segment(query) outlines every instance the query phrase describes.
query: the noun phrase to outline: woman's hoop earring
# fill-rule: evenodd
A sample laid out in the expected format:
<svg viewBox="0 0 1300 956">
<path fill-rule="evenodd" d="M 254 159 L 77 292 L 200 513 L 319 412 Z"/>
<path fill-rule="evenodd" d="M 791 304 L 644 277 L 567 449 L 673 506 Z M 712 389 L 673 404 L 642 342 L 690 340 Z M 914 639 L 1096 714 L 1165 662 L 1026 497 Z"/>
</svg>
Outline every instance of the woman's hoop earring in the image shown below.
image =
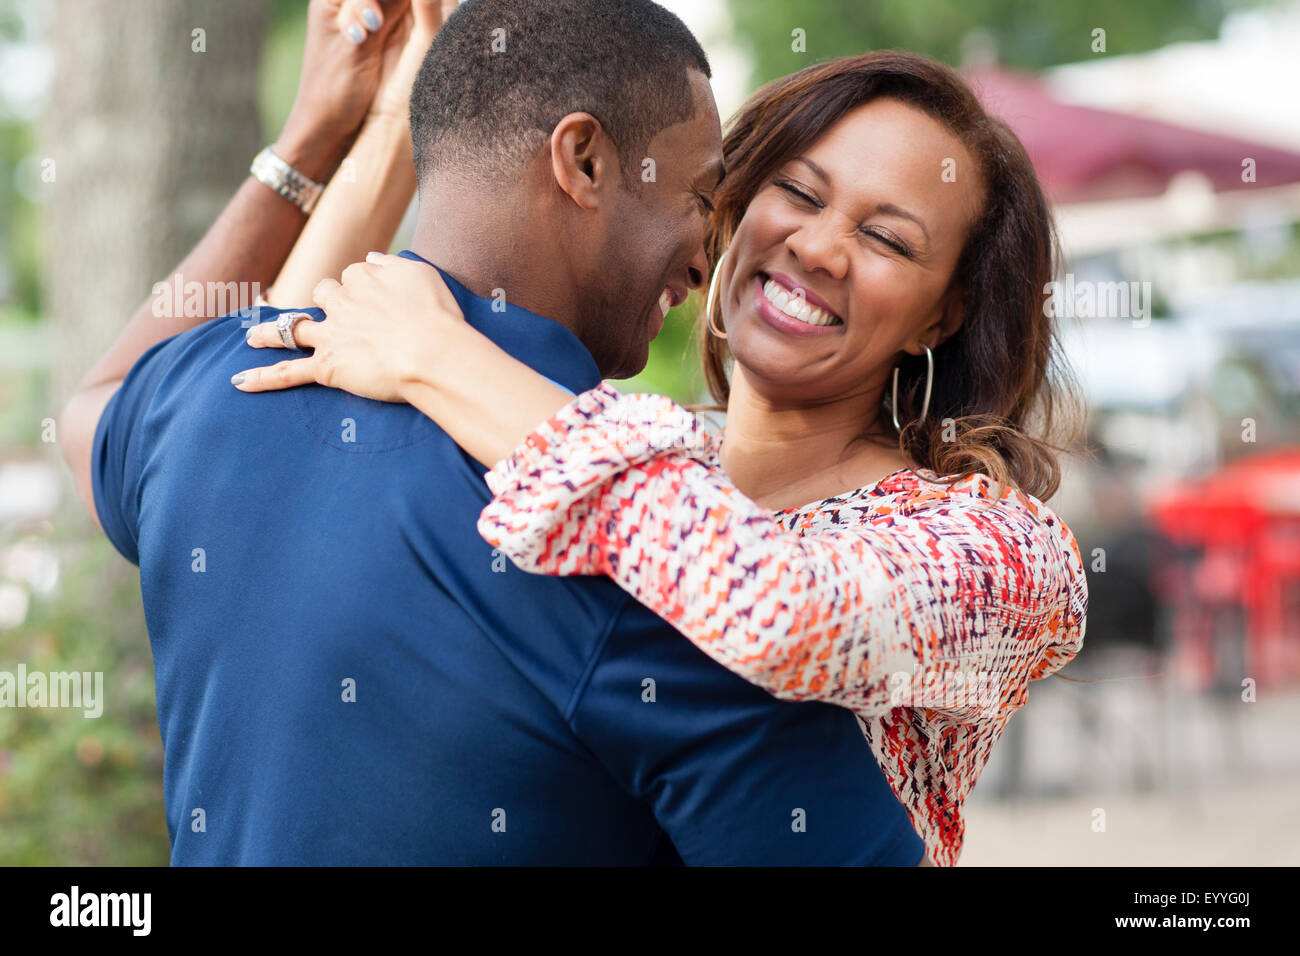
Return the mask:
<svg viewBox="0 0 1300 956">
<path fill-rule="evenodd" d="M 929 347 L 923 344 L 926 354 L 928 366 L 927 371 L 927 377 L 922 410 L 918 422 L 923 422 L 928 412 L 928 407 L 931 395 L 934 367 L 933 355 Z M 899 367 L 895 366 L 893 377 L 892 402 L 893 425 L 901 435 L 902 429 L 898 420 L 898 393 Z"/>
<path fill-rule="evenodd" d="M 728 337 L 725 332 L 716 328 L 713 321 L 713 307 L 716 295 L 717 282 L 727 254 L 726 250 L 719 258 L 712 276 L 706 298 L 706 320 L 710 331 L 717 337 L 724 340 Z"/>
</svg>

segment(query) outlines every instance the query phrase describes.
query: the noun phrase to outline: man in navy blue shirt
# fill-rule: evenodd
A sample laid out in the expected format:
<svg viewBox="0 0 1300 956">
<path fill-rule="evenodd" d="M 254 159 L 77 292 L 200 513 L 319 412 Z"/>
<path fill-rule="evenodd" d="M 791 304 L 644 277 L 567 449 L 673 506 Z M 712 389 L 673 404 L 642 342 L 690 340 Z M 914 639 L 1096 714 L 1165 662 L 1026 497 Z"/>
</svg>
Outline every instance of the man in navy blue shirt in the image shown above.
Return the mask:
<svg viewBox="0 0 1300 956">
<path fill-rule="evenodd" d="M 643 864 L 669 841 L 686 864 L 917 864 L 923 848 L 849 712 L 825 705 L 780 702 L 722 668 L 607 579 L 539 577 L 521 572 L 480 539 L 475 522 L 490 496 L 478 465 L 420 411 L 314 386 L 254 397 L 230 388 L 229 377 L 249 364 L 244 328 L 279 313 L 255 308 L 216 319 L 151 344 L 121 379 L 93 375 L 63 416 L 65 448 L 104 531 L 122 554 L 138 564 L 156 671 L 167 819 L 174 864 Z M 716 184 L 720 138 L 703 52 L 675 18 L 645 0 L 476 0 L 449 19 L 425 62 L 411 105 L 422 210 L 414 247 L 440 266 L 468 321 L 509 352 L 575 393 L 643 366 L 661 290 L 699 287 L 703 264 L 698 210 L 681 215 L 682 197 Z M 656 154 L 673 159 L 665 187 L 629 200 L 617 144 L 594 115 L 603 103 L 614 109 L 632 81 L 677 91 L 644 116 Z M 511 145 L 505 133 L 529 125 L 483 92 L 523 72 L 544 108 L 562 117 L 548 136 Z M 497 141 L 503 170 L 519 155 L 515 189 L 541 191 L 533 209 L 508 190 L 454 188 L 457 160 Z M 592 63 L 557 85 L 542 66 L 559 56 L 574 29 L 588 37 Z M 523 58 L 507 65 L 464 63 L 498 22 Z M 624 110 L 624 142 L 636 142 L 636 108 Z"/>
</svg>

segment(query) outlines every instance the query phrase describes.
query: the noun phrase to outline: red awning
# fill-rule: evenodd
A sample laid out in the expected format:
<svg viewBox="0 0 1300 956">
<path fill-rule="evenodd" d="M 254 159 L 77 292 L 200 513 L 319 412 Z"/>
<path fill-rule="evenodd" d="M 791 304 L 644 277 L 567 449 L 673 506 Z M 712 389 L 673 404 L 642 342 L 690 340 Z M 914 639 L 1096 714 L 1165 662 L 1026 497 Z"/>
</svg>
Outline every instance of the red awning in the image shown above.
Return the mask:
<svg viewBox="0 0 1300 956">
<path fill-rule="evenodd" d="M 1051 199 L 1059 203 L 1160 195 L 1176 173 L 1192 170 L 1206 175 L 1216 191 L 1300 183 L 1300 153 L 1137 116 L 1060 102 L 1037 77 L 997 68 L 982 68 L 964 74 L 987 110 L 1009 123 L 1024 144 Z M 1255 183 L 1242 183 L 1243 159 L 1255 159 Z"/>
</svg>

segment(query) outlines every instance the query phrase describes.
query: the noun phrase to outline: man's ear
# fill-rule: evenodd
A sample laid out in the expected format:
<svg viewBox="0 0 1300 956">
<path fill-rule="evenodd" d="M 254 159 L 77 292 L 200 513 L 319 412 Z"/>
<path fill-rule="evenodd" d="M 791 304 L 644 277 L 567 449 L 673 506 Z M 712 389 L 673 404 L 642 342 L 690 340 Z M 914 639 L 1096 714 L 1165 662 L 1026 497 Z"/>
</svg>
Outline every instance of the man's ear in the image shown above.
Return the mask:
<svg viewBox="0 0 1300 956">
<path fill-rule="evenodd" d="M 583 209 L 595 209 L 619 173 L 617 156 L 612 142 L 599 121 L 588 113 L 576 112 L 564 116 L 555 126 L 550 138 L 550 154 L 552 175 L 561 190 Z"/>
</svg>

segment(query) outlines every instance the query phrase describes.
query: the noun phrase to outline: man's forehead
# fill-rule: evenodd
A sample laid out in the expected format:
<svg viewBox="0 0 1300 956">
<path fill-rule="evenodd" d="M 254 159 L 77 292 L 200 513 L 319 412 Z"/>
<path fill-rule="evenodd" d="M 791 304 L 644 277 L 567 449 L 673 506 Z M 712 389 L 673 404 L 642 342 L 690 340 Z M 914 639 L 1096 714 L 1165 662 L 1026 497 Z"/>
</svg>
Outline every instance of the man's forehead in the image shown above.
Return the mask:
<svg viewBox="0 0 1300 956">
<path fill-rule="evenodd" d="M 721 182 L 725 172 L 720 146 L 703 138 L 697 138 L 691 142 L 683 142 L 680 149 L 675 152 L 676 160 L 673 164 L 675 171 L 674 179 L 678 179 L 694 188 L 711 191 Z"/>
<path fill-rule="evenodd" d="M 720 180 L 722 172 L 722 140 L 721 127 L 710 83 L 703 73 L 692 70 L 690 74 L 695 107 L 694 115 L 688 119 L 661 129 L 651 140 L 651 155 L 659 154 L 659 164 L 662 168 L 666 159 L 673 159 L 672 165 L 685 181 L 711 188 Z"/>
<path fill-rule="evenodd" d="M 695 108 L 694 119 L 699 121 L 717 143 L 717 151 L 720 155 L 722 137 L 720 117 L 710 81 L 701 71 L 690 71 Z"/>
</svg>

